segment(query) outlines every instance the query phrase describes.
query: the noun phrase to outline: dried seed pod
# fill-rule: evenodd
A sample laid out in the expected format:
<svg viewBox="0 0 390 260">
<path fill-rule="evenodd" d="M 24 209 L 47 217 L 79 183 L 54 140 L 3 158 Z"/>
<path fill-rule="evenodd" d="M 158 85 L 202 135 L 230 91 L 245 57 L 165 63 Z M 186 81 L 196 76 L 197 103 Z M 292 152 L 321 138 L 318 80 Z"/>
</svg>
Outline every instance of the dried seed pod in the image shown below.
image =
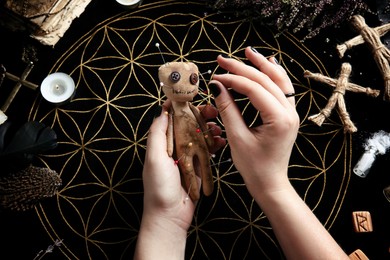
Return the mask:
<svg viewBox="0 0 390 260">
<path fill-rule="evenodd" d="M 42 199 L 54 196 L 59 188 L 62 184 L 62 181 L 57 172 L 48 168 L 34 166 L 30 165 L 25 169 L 7 176 L 0 178 L 0 206 L 6 209 L 21 211 L 29 210 L 39 203 Z"/>
</svg>

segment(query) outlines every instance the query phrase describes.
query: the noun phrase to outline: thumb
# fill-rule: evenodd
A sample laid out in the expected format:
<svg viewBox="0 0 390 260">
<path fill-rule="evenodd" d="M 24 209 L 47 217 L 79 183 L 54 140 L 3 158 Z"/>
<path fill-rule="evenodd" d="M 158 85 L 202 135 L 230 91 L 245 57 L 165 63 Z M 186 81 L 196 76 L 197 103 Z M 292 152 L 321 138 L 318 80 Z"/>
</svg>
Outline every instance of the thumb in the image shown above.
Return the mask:
<svg viewBox="0 0 390 260">
<path fill-rule="evenodd" d="M 153 120 L 152 125 L 150 126 L 148 135 L 147 140 L 147 155 L 150 153 L 156 153 L 153 155 L 159 155 L 166 153 L 167 143 L 167 139 L 166 134 L 168 125 L 168 121 L 167 110 L 169 109 L 170 103 L 171 102 L 167 101 L 163 104 L 161 114 Z"/>
</svg>

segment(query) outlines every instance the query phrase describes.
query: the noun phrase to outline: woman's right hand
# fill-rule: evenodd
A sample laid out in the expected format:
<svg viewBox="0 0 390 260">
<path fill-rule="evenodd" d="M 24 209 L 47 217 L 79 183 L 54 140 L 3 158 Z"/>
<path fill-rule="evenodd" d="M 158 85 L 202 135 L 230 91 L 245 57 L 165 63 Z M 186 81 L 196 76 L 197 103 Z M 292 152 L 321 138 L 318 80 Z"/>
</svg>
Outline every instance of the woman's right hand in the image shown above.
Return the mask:
<svg viewBox="0 0 390 260">
<path fill-rule="evenodd" d="M 233 159 L 235 166 L 242 176 L 251 194 L 260 190 L 264 192 L 281 189 L 286 185 L 290 186 L 287 175 L 288 164 L 299 126 L 299 117 L 296 111 L 294 97 L 286 97 L 286 94 L 293 93 L 294 89 L 286 72 L 273 58 L 267 59 L 249 46 L 245 51 L 246 56 L 255 67 L 250 66 L 236 60 L 219 56 L 217 59 L 219 66 L 230 73 L 219 75 L 215 75 L 210 83 L 220 115 L 224 124 Z M 259 126 L 250 128 L 245 123 L 241 113 L 227 89 L 231 89 L 239 93 L 245 95 L 259 112 L 263 123 Z"/>
<path fill-rule="evenodd" d="M 283 250 L 287 259 L 349 259 L 345 253 L 297 193 L 289 181 L 287 173 L 292 149 L 296 139 L 299 126 L 299 118 L 295 108 L 295 99 L 287 94 L 294 93 L 293 87 L 285 71 L 273 58 L 267 59 L 249 47 L 245 51 L 246 56 L 257 69 L 233 59 L 227 59 L 219 56 L 217 60 L 220 66 L 228 71 L 228 74 L 215 75 L 209 86 L 215 97 L 215 101 L 226 130 L 227 137 L 231 150 L 233 162 L 242 176 L 249 191 L 266 215 Z M 262 120 L 262 125 L 250 128 L 246 125 L 238 108 L 229 93 L 229 88 L 248 97 L 253 106 L 258 110 Z"/>
</svg>

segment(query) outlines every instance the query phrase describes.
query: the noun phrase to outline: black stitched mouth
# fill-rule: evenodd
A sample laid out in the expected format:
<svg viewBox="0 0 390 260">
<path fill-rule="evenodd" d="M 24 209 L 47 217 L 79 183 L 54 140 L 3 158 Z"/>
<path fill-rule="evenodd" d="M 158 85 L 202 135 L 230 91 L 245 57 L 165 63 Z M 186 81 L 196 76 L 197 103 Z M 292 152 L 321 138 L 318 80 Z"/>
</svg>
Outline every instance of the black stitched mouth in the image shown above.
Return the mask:
<svg viewBox="0 0 390 260">
<path fill-rule="evenodd" d="M 184 91 L 172 89 L 173 94 L 183 95 L 190 94 L 194 93 L 195 91 L 195 89 L 194 89 L 190 91 Z"/>
<path fill-rule="evenodd" d="M 187 95 L 192 94 L 198 89 L 194 88 L 193 90 L 189 91 L 183 91 L 179 89 L 175 89 L 174 87 L 167 85 L 162 82 L 160 82 L 160 86 L 163 87 L 171 88 L 172 89 L 172 93 L 178 95 Z"/>
</svg>

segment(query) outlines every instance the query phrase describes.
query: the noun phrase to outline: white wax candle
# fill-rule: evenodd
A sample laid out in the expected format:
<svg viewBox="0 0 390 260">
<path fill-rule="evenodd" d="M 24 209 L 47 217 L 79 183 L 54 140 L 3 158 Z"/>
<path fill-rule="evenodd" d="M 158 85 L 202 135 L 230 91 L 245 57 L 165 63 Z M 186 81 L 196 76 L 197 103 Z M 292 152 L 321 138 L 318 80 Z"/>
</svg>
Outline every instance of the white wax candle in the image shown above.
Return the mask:
<svg viewBox="0 0 390 260">
<path fill-rule="evenodd" d="M 59 105 L 70 101 L 73 96 L 75 92 L 75 85 L 73 80 L 68 74 L 60 72 L 56 72 L 47 76 L 42 82 L 40 88 L 41 93 L 44 99 L 52 103 Z"/>
<path fill-rule="evenodd" d="M 124 7 L 129 8 L 134 8 L 140 5 L 142 1 L 143 0 L 116 0 L 116 2 L 120 4 Z"/>
</svg>

